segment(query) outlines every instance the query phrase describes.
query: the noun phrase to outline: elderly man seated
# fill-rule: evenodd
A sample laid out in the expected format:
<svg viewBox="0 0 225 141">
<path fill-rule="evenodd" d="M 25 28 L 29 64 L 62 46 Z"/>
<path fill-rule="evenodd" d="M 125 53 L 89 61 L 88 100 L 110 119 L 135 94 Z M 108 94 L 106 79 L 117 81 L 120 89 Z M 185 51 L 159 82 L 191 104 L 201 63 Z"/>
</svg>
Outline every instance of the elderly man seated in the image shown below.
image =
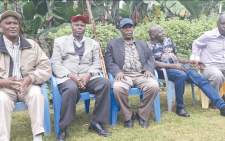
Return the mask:
<svg viewBox="0 0 225 141">
<path fill-rule="evenodd" d="M 168 77 L 169 80 L 174 82 L 175 86 L 175 89 L 177 106 L 176 113 L 180 116 L 187 117 L 191 116 L 184 110 L 183 94 L 184 94 L 186 80 L 197 85 L 206 95 L 220 110 L 222 116 L 225 116 L 225 104 L 224 100 L 220 97 L 217 91 L 212 87 L 204 76 L 194 71 L 194 69 L 190 67 L 195 67 L 203 69 L 205 68 L 205 65 L 200 61 L 182 59 L 182 58 L 178 56 L 177 50 L 172 40 L 168 38 L 165 37 L 165 34 L 163 28 L 159 25 L 154 25 L 150 27 L 149 32 L 151 39 L 148 43 L 150 49 L 155 59 L 156 67 L 159 68 L 165 68 L 167 73 Z M 160 71 L 159 73 L 159 78 L 160 76 Z"/>
<path fill-rule="evenodd" d="M 107 136 L 112 134 L 102 126 L 100 122 L 109 123 L 110 121 L 110 92 L 111 84 L 110 80 L 99 76 L 98 74 L 101 68 L 99 56 L 99 44 L 94 40 L 84 36 L 86 29 L 87 17 L 80 15 L 78 15 L 71 18 L 71 24 L 72 34 L 67 36 L 63 36 L 55 39 L 54 44 L 52 59 L 52 69 L 55 75 L 58 84 L 59 90 L 62 96 L 62 101 L 60 115 L 60 119 L 59 123 L 60 131 L 56 140 L 59 141 L 64 141 L 66 138 L 67 127 L 75 118 L 75 111 L 76 105 L 81 97 L 80 92 L 86 91 L 96 95 L 95 104 L 95 109 L 93 113 L 93 119 L 89 127 L 89 131 L 96 133 L 102 136 Z"/>
<path fill-rule="evenodd" d="M 21 35 L 19 33 L 20 26 L 19 26 L 21 15 L 14 11 L 7 11 L 0 15 L 0 26 L 3 32 L 3 33 L 0 37 L 0 141 L 10 141 L 11 114 L 15 106 L 13 105 L 18 101 L 25 102 L 28 108 L 30 114 L 32 131 L 33 133 L 33 141 L 42 141 L 42 135 L 44 132 L 43 121 L 44 123 L 44 97 L 40 85 L 46 81 L 50 78 L 52 73 L 49 60 L 47 56 L 36 42 L 30 39 L 26 39 Z"/>
<path fill-rule="evenodd" d="M 127 128 L 133 128 L 133 119 L 134 117 L 131 105 L 129 103 L 128 92 L 131 87 L 136 86 L 142 90 L 143 94 L 143 98 L 140 102 L 136 115 L 140 125 L 144 128 L 148 128 L 148 119 L 150 114 L 151 108 L 152 110 L 154 100 L 159 90 L 158 82 L 157 82 L 153 73 L 155 68 L 155 63 L 152 57 L 150 50 L 145 42 L 133 38 L 133 29 L 134 31 L 133 21 L 126 18 L 120 21 L 120 31 L 122 35 L 122 38 L 115 39 L 108 42 L 105 57 L 106 67 L 109 73 L 110 71 L 115 78 L 113 86 L 113 91 L 116 101 L 121 109 L 123 114 L 123 118 L 125 122 L 124 126 Z"/>
<path fill-rule="evenodd" d="M 193 53 L 195 59 L 203 61 L 206 65 L 206 69 L 202 69 L 201 72 L 207 79 L 211 85 L 215 88 L 215 90 L 219 93 L 221 88 L 223 85 L 225 81 L 225 46 L 224 42 L 225 36 L 225 14 L 221 14 L 218 20 L 217 24 L 218 28 L 216 28 L 210 31 L 205 32 L 204 34 L 193 42 L 192 49 L 192 55 Z M 224 94 L 223 99 L 225 99 L 225 95 Z"/>
</svg>

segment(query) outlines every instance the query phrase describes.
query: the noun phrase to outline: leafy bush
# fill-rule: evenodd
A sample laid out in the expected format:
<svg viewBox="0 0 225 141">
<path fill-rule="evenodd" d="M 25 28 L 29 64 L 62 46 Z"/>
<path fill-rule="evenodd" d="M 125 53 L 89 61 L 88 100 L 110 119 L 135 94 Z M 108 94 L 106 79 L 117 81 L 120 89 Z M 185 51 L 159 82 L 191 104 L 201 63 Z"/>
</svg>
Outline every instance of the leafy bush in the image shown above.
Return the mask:
<svg viewBox="0 0 225 141">
<path fill-rule="evenodd" d="M 149 27 L 153 25 L 157 24 L 161 25 L 164 29 L 167 38 L 172 38 L 178 51 L 179 56 L 186 59 L 190 58 L 192 45 L 193 41 L 199 37 L 203 34 L 203 32 L 216 28 L 217 27 L 216 23 L 220 15 L 212 14 L 208 17 L 203 16 L 198 20 L 199 19 L 193 20 L 191 21 L 187 19 L 181 20 L 179 18 L 167 19 L 163 16 L 159 20 L 154 19 L 150 22 L 144 23 L 140 23 L 138 27 L 135 27 L 134 32 L 134 38 L 145 41 L 146 42 L 150 40 L 150 38 L 148 34 Z M 112 24 L 104 26 L 100 24 L 95 26 L 97 30 L 96 30 L 100 43 L 101 48 L 103 53 L 105 52 L 105 49 L 107 45 L 107 42 L 113 39 L 121 37 L 121 33 L 115 26 L 111 25 Z M 54 38 L 66 35 L 68 35 L 72 34 L 71 27 L 70 29 L 70 24 L 69 24 L 63 28 L 59 29 L 56 33 L 51 32 L 48 34 L 50 38 Z M 93 32 L 92 25 L 88 24 L 86 30 L 85 36 L 95 39 L 94 36 Z"/>
</svg>

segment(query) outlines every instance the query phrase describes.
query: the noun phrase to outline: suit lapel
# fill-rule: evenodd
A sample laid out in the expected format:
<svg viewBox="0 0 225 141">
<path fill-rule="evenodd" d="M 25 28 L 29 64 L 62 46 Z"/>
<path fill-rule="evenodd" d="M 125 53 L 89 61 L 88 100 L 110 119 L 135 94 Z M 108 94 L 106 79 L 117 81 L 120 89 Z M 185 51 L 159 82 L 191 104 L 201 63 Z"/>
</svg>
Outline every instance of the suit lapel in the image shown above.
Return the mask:
<svg viewBox="0 0 225 141">
<path fill-rule="evenodd" d="M 143 60 L 142 62 L 143 58 L 143 54 L 144 55 L 143 51 L 137 42 L 137 40 L 135 40 L 135 43 L 139 56 L 140 61 L 142 64 Z"/>
<path fill-rule="evenodd" d="M 81 61 L 83 61 L 91 50 L 92 48 L 91 40 L 90 39 L 85 37 L 84 48 L 84 53 L 82 58 Z"/>
<path fill-rule="evenodd" d="M 125 56 L 125 50 L 124 43 L 122 39 L 123 38 L 119 38 L 119 42 L 118 40 L 117 45 L 118 46 L 121 53 L 124 58 Z"/>
<path fill-rule="evenodd" d="M 71 53 L 74 54 L 72 53 L 76 54 L 74 46 L 74 40 L 73 35 L 70 35 L 67 39 L 66 43 L 64 44 L 68 45 L 65 47 L 69 49 L 67 50 L 71 55 Z M 76 58 L 79 59 L 79 57 L 80 56 L 76 55 Z"/>
</svg>

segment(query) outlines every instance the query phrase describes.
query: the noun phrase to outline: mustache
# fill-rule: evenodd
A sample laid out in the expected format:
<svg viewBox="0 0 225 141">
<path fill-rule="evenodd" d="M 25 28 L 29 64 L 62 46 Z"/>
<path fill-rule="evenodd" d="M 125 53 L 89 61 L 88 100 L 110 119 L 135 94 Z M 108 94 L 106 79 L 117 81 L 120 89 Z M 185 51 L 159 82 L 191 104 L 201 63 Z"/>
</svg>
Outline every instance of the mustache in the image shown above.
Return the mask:
<svg viewBox="0 0 225 141">
<path fill-rule="evenodd" d="M 132 34 L 132 32 L 125 32 L 125 34 Z"/>
</svg>

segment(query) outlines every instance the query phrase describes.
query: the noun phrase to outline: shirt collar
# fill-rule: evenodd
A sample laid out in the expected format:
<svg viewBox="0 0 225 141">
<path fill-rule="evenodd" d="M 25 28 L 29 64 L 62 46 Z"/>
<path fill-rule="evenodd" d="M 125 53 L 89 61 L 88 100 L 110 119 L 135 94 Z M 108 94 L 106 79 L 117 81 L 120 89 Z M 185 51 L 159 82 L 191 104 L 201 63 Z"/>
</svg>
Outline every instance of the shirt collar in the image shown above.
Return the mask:
<svg viewBox="0 0 225 141">
<path fill-rule="evenodd" d="M 163 44 L 165 40 L 164 38 L 163 42 L 159 43 L 151 41 L 151 38 L 149 42 L 150 42 L 150 43 L 155 45 L 156 44 Z"/>
<path fill-rule="evenodd" d="M 84 42 L 85 40 L 85 36 L 83 34 L 83 37 L 81 41 L 80 42 L 75 38 L 73 36 L 74 42 L 79 42 L 80 44 Z"/>
<path fill-rule="evenodd" d="M 13 43 L 7 38 L 3 35 L 4 42 L 7 47 L 13 47 Z M 20 36 L 18 36 L 18 43 L 15 44 L 18 45 L 20 44 Z"/>
<path fill-rule="evenodd" d="M 135 40 L 132 36 L 132 42 L 130 44 L 132 43 L 133 45 L 135 42 Z M 124 39 L 122 37 L 122 39 L 124 42 L 126 44 Z"/>
<path fill-rule="evenodd" d="M 216 37 L 224 37 L 224 36 L 220 34 L 219 29 L 217 27 L 216 33 Z"/>
</svg>

